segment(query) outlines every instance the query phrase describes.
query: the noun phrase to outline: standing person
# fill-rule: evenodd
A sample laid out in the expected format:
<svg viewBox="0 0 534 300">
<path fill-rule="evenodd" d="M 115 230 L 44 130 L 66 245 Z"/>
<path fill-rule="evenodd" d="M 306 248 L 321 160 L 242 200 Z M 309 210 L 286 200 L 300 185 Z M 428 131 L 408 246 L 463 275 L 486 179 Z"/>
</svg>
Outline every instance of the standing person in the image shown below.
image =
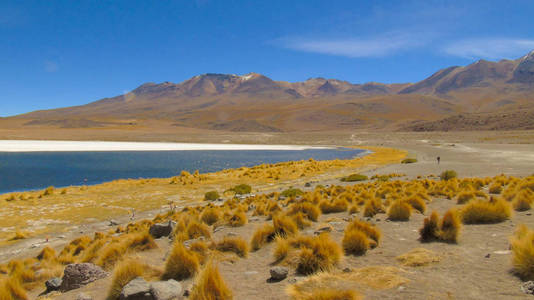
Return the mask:
<svg viewBox="0 0 534 300">
<path fill-rule="evenodd" d="M 438 166 L 440 163 L 440 155 L 439 157 L 438 155 L 437 160 Z"/>
</svg>

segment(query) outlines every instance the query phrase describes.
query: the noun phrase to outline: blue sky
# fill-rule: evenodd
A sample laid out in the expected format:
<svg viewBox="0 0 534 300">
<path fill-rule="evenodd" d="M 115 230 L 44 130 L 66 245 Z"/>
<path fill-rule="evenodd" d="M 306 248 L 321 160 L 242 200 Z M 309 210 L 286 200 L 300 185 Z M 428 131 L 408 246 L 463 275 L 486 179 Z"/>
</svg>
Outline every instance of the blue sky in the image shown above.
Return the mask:
<svg viewBox="0 0 534 300">
<path fill-rule="evenodd" d="M 464 65 L 478 59 L 498 60 L 502 58 L 515 59 L 534 49 L 534 0 L 482 1 L 354 1 L 275 0 L 263 1 L 204 0 L 190 1 L 69 1 L 14 1 L 2 0 L 0 7 L 0 117 L 41 109 L 77 105 L 124 93 L 145 82 L 180 82 L 200 73 L 224 73 L 241 74 L 259 72 L 276 80 L 301 81 L 311 77 L 337 78 L 356 83 L 370 82 L 414 82 L 423 79 L 439 69 L 453 65 Z"/>
</svg>

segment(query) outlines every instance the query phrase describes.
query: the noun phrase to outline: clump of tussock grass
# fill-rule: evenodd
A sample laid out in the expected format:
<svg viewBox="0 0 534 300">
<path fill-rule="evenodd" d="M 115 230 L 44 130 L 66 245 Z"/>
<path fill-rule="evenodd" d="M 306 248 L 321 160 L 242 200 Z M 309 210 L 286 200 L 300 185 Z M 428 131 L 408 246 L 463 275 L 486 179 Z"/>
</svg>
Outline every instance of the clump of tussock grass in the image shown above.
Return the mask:
<svg viewBox="0 0 534 300">
<path fill-rule="evenodd" d="M 274 229 L 274 233 L 278 235 L 285 236 L 292 235 L 298 233 L 298 227 L 294 220 L 289 216 L 285 215 L 279 215 L 281 214 L 274 216 L 272 220 Z"/>
<path fill-rule="evenodd" d="M 302 212 L 299 212 L 295 214 L 291 216 L 291 217 L 299 229 L 304 229 L 307 227 L 311 226 L 311 222 L 309 220 Z"/>
<path fill-rule="evenodd" d="M 195 220 L 191 220 L 185 229 L 185 233 L 187 234 L 188 239 L 195 239 L 201 237 L 201 236 L 206 238 L 209 239 L 211 238 L 211 232 L 209 227 L 205 224 L 199 222 Z"/>
<path fill-rule="evenodd" d="M 524 225 L 519 225 L 516 231 L 511 239 L 512 261 L 514 272 L 520 277 L 525 280 L 534 280 L 534 232 Z"/>
<path fill-rule="evenodd" d="M 216 243 L 215 244 L 215 249 L 222 252 L 232 252 L 236 254 L 241 257 L 246 257 L 248 256 L 249 248 L 247 242 L 243 239 L 239 237 L 225 237 L 220 241 Z"/>
<path fill-rule="evenodd" d="M 426 204 L 424 200 L 419 197 L 415 196 L 411 196 L 405 200 L 411 207 L 419 212 L 419 213 L 424 214 L 426 210 Z"/>
<path fill-rule="evenodd" d="M 534 193 L 527 189 L 520 189 L 515 195 L 512 201 L 513 208 L 517 211 L 525 211 L 531 209 L 532 203 L 534 200 Z"/>
<path fill-rule="evenodd" d="M 36 258 L 41 261 L 51 261 L 56 259 L 56 251 L 52 248 L 48 246 L 45 246 L 37 256 Z"/>
<path fill-rule="evenodd" d="M 408 221 L 411 215 L 411 209 L 412 209 L 411 205 L 404 201 L 400 200 L 395 200 L 390 206 L 387 211 L 388 219 L 394 221 Z"/>
<path fill-rule="evenodd" d="M 18 231 L 13 235 L 14 236 L 10 238 L 9 241 L 13 241 L 20 240 L 28 238 L 28 234 L 27 234 L 23 232 Z"/>
<path fill-rule="evenodd" d="M 419 230 L 420 236 L 420 241 L 424 242 L 439 241 L 450 243 L 457 243 L 459 235 L 461 228 L 461 223 L 460 219 L 456 210 L 452 209 L 445 213 L 442 220 L 440 221 L 439 216 L 435 210 L 430 216 L 424 219 L 423 227 Z"/>
<path fill-rule="evenodd" d="M 320 289 L 314 290 L 312 294 L 303 296 L 294 296 L 290 299 L 295 300 L 359 300 L 363 299 L 360 294 L 352 290 L 342 290 L 329 288 L 327 289 Z"/>
<path fill-rule="evenodd" d="M 217 267 L 214 262 L 208 262 L 199 274 L 195 277 L 193 288 L 189 297 L 189 299 L 194 300 L 229 300 L 233 299 L 232 291 L 228 287 L 224 281 Z"/>
<path fill-rule="evenodd" d="M 5 277 L 0 280 L 0 299 L 5 300 L 28 300 L 29 298 L 26 291 L 22 286 L 19 280 L 13 277 Z"/>
<path fill-rule="evenodd" d="M 237 210 L 231 217 L 229 220 L 228 224 L 233 227 L 240 227 L 246 225 L 248 222 L 248 220 L 246 215 L 243 211 L 239 210 Z"/>
<path fill-rule="evenodd" d="M 177 241 L 173 243 L 173 247 L 166 261 L 165 265 L 165 269 L 162 277 L 166 280 L 170 279 L 174 279 L 178 281 L 184 280 L 189 278 L 193 276 L 199 271 L 200 265 L 199 258 L 196 253 L 187 249 L 183 246 L 181 242 Z"/>
<path fill-rule="evenodd" d="M 296 203 L 290 206 L 288 210 L 288 215 L 293 215 L 298 213 L 302 213 L 307 216 L 307 218 L 311 220 L 312 221 L 317 222 L 318 219 L 321 214 L 321 210 L 314 204 L 309 202 L 303 202 L 299 203 Z"/>
<path fill-rule="evenodd" d="M 320 203 L 319 207 L 322 212 L 322 213 L 326 214 L 331 213 L 335 213 L 347 211 L 349 203 L 348 203 L 346 199 L 338 198 L 334 200 L 325 200 Z"/>
<path fill-rule="evenodd" d="M 365 254 L 370 247 L 369 242 L 369 238 L 362 231 L 356 230 L 345 230 L 344 236 L 342 242 L 343 249 L 344 249 L 346 254 L 361 255 Z"/>
<path fill-rule="evenodd" d="M 497 182 L 493 182 L 489 187 L 489 192 L 493 194 L 499 194 L 503 191 L 503 187 L 501 183 Z"/>
<path fill-rule="evenodd" d="M 503 199 L 498 198 L 489 201 L 479 200 L 479 199 L 468 202 L 460 211 L 461 219 L 464 224 L 487 224 L 503 222 L 511 217 L 512 213 L 510 205 Z"/>
<path fill-rule="evenodd" d="M 199 261 L 203 264 L 206 260 L 207 259 L 209 254 L 209 249 L 210 251 L 208 244 L 204 241 L 195 241 L 189 245 L 189 250 L 197 254 Z"/>
<path fill-rule="evenodd" d="M 311 239 L 311 245 L 303 245 L 298 255 L 297 272 L 304 275 L 314 274 L 320 271 L 328 271 L 338 264 L 342 255 L 342 251 L 339 245 L 330 238 L 329 234 L 324 233 Z"/>
<path fill-rule="evenodd" d="M 456 171 L 452 170 L 445 170 L 447 171 L 443 171 L 440 175 L 440 179 L 445 181 L 450 180 L 458 177 Z"/>
<path fill-rule="evenodd" d="M 363 181 L 368 180 L 368 176 L 360 174 L 352 174 L 345 177 L 341 178 L 341 181 L 344 182 L 350 182 Z"/>
<path fill-rule="evenodd" d="M 221 217 L 221 214 L 217 208 L 210 208 L 212 207 L 204 209 L 204 210 L 201 216 L 201 221 L 208 225 L 212 225 L 219 221 Z"/>
<path fill-rule="evenodd" d="M 275 247 L 273 251 L 273 256 L 275 260 L 275 262 L 280 262 L 284 260 L 287 256 L 290 250 L 290 245 L 288 240 L 282 237 L 278 236 L 275 239 Z"/>
<path fill-rule="evenodd" d="M 125 259 L 118 263 L 113 272 L 112 282 L 107 296 L 107 300 L 114 300 L 119 299 L 120 294 L 124 286 L 128 284 L 132 280 L 138 277 L 143 277 L 145 272 L 146 266 L 140 263 L 138 259 L 133 259 Z"/>
<path fill-rule="evenodd" d="M 264 225 L 256 230 L 251 240 L 251 247 L 253 251 L 259 250 L 262 246 L 269 242 L 273 240 L 275 236 L 275 229 L 272 225 L 268 224 L 264 224 Z"/>
<path fill-rule="evenodd" d="M 384 208 L 383 208 L 381 199 L 373 197 L 374 198 L 369 199 L 365 202 L 363 215 L 365 216 L 363 217 L 374 217 L 376 214 L 384 212 Z"/>
<path fill-rule="evenodd" d="M 205 193 L 204 198 L 205 201 L 212 201 L 216 200 L 221 197 L 217 191 L 210 191 Z"/>
</svg>

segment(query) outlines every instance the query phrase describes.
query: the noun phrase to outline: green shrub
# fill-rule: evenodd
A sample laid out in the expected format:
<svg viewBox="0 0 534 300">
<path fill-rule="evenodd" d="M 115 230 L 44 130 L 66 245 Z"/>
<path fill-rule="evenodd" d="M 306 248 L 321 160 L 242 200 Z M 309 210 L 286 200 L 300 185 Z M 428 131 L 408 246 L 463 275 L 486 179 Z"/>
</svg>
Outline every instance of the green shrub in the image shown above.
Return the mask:
<svg viewBox="0 0 534 300">
<path fill-rule="evenodd" d="M 341 181 L 345 182 L 349 182 L 360 181 L 368 180 L 368 178 L 366 175 L 358 174 L 352 174 L 348 176 L 341 179 Z"/>
<path fill-rule="evenodd" d="M 403 160 L 402 159 L 401 163 L 404 164 L 416 163 L 417 161 L 417 159 L 413 158 L 407 158 Z"/>
<path fill-rule="evenodd" d="M 206 193 L 205 192 L 204 200 L 208 201 L 212 201 L 217 200 L 220 196 L 218 192 L 216 191 L 210 191 Z"/>
<path fill-rule="evenodd" d="M 239 194 L 239 195 L 250 194 L 252 190 L 251 186 L 246 184 L 242 184 L 235 186 L 227 191 L 233 191 L 236 195 Z"/>
<path fill-rule="evenodd" d="M 290 188 L 283 191 L 282 190 L 281 196 L 288 197 L 296 197 L 296 196 L 304 194 L 304 192 L 302 190 L 294 188 Z"/>
<path fill-rule="evenodd" d="M 446 170 L 440 174 L 440 179 L 443 180 L 449 180 L 457 177 L 457 175 L 456 171 L 452 170 Z"/>
</svg>

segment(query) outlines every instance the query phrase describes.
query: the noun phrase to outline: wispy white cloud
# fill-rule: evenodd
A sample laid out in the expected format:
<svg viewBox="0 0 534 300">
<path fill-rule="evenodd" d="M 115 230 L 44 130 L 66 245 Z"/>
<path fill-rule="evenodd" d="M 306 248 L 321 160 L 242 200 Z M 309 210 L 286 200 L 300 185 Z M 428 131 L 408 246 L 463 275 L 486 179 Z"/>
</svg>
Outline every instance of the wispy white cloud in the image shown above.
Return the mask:
<svg viewBox="0 0 534 300">
<path fill-rule="evenodd" d="M 382 35 L 368 38 L 316 39 L 288 38 L 279 40 L 278 44 L 285 48 L 301 51 L 358 58 L 359 57 L 381 57 L 391 55 L 398 52 L 420 47 L 428 43 L 429 39 L 424 37 L 400 33 L 390 33 Z"/>
<path fill-rule="evenodd" d="M 452 55 L 470 59 L 477 59 L 481 58 L 490 59 L 501 59 L 505 58 L 510 59 L 514 59 L 527 53 L 534 50 L 534 39 L 522 39 L 500 38 L 486 38 L 484 39 L 466 39 L 451 43 L 444 48 L 445 53 Z"/>
</svg>

